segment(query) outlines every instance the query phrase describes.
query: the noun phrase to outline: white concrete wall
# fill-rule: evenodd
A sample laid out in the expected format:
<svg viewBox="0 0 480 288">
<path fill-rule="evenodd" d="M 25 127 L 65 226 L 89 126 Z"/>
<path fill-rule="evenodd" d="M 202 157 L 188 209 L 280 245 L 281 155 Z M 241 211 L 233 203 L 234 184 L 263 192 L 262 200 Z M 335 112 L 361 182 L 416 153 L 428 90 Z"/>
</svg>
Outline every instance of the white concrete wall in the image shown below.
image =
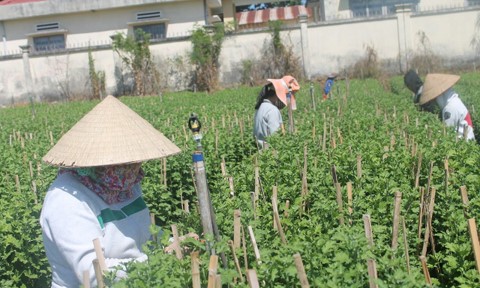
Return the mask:
<svg viewBox="0 0 480 288">
<path fill-rule="evenodd" d="M 398 21 L 396 15 L 382 20 L 356 21 L 337 23 L 310 25 L 308 29 L 308 52 L 306 56 L 312 75 L 323 75 L 333 72 L 338 72 L 357 61 L 364 56 L 366 46 L 373 46 L 381 60 L 397 63 L 400 51 Z M 470 43 L 474 34 L 475 23 L 480 10 L 472 10 L 433 14 L 429 13 L 412 15 L 405 20 L 409 22 L 409 31 L 405 37 L 410 40 L 409 54 L 419 52 L 418 32 L 423 31 L 429 40 L 432 52 L 445 59 L 472 60 L 475 55 Z M 88 53 L 82 52 L 48 57 L 32 56 L 30 61 L 35 91 L 43 97 L 61 98 L 67 89 L 74 96 L 88 92 Z M 270 31 L 240 34 L 227 37 L 224 42 L 220 62 L 220 77 L 224 84 L 230 84 L 240 81 L 242 60 L 260 58 L 260 53 L 265 41 L 270 41 Z M 181 41 L 169 41 L 152 45 L 151 49 L 155 59 L 160 66 L 160 70 L 168 74 L 164 85 L 176 89 L 183 89 L 188 83 L 188 79 L 177 80 L 189 76 L 188 54 L 191 50 L 191 42 L 186 39 Z M 0 105 L 9 105 L 13 99 L 17 102 L 25 101 L 28 97 L 26 90 L 22 59 L 0 59 Z M 102 70 L 106 72 L 108 93 L 115 93 L 118 86 L 119 60 L 117 55 L 110 49 L 94 51 L 95 65 L 96 70 Z M 286 45 L 293 46 L 296 53 L 301 57 L 301 45 L 300 28 L 282 31 L 282 39 Z M 183 87 L 179 84 L 172 83 L 182 82 Z"/>
</svg>

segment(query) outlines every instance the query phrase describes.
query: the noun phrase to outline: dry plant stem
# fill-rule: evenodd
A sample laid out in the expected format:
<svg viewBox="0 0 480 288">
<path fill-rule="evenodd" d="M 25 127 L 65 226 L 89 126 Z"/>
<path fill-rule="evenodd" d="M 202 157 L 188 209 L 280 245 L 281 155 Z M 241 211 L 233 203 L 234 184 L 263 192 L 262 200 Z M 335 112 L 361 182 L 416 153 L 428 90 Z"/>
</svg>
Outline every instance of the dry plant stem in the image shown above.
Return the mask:
<svg viewBox="0 0 480 288">
<path fill-rule="evenodd" d="M 411 273 L 410 266 L 409 250 L 408 245 L 407 237 L 407 233 L 405 221 L 405 219 L 403 216 L 401 217 L 403 236 L 403 240 L 404 244 L 405 254 L 406 261 L 407 271 L 409 274 Z"/>
<path fill-rule="evenodd" d="M 243 279 L 243 275 L 241 269 L 237 256 L 235 252 L 236 249 L 234 245 L 233 241 L 229 240 L 228 243 L 231 249 L 233 258 L 234 258 L 234 261 L 237 272 L 239 275 L 241 283 L 242 282 L 244 281 Z"/>
<path fill-rule="evenodd" d="M 480 273 L 480 245 L 478 235 L 475 218 L 471 218 L 469 219 L 468 220 L 468 225 L 470 237 L 471 237 L 472 247 L 474 255 L 476 266 L 477 271 Z"/>
<path fill-rule="evenodd" d="M 216 255 L 211 255 L 210 258 L 209 266 L 208 271 L 208 288 L 216 288 L 216 277 L 218 265 L 218 256 Z"/>
<path fill-rule="evenodd" d="M 195 251 L 191 253 L 191 262 L 192 282 L 192 287 L 195 288 L 201 288 L 200 268 L 199 256 L 199 252 L 197 251 Z"/>
<path fill-rule="evenodd" d="M 395 191 L 394 208 L 393 223 L 392 236 L 392 240 L 391 249 L 396 250 L 398 246 L 398 239 L 399 223 L 400 219 L 401 201 L 402 193 L 397 191 L 396 193 Z"/>
<path fill-rule="evenodd" d="M 247 271 L 247 277 L 248 283 L 250 288 L 260 288 L 259 281 L 258 283 L 258 278 L 255 270 L 251 269 L 250 269 L 248 270 Z"/>
<path fill-rule="evenodd" d="M 251 240 L 253 246 L 256 259 L 258 264 L 262 263 L 261 262 L 260 258 L 260 254 L 255 238 L 252 227 L 250 226 L 248 226 L 248 229 Z"/>
<path fill-rule="evenodd" d="M 100 266 L 100 269 L 103 271 L 107 269 L 103 252 L 100 242 L 100 240 L 101 239 L 97 238 L 93 240 L 93 244 L 97 259 Z"/>
<path fill-rule="evenodd" d="M 102 288 L 105 287 L 103 276 L 103 272 L 100 264 L 98 259 L 94 259 L 92 262 L 94 267 L 95 274 L 97 282 L 97 286 L 98 288 Z"/>
<path fill-rule="evenodd" d="M 310 287 L 305 270 L 301 256 L 299 253 L 297 253 L 293 255 L 294 260 L 297 272 L 297 275 L 300 281 L 301 287 L 304 288 L 308 288 Z"/>
</svg>

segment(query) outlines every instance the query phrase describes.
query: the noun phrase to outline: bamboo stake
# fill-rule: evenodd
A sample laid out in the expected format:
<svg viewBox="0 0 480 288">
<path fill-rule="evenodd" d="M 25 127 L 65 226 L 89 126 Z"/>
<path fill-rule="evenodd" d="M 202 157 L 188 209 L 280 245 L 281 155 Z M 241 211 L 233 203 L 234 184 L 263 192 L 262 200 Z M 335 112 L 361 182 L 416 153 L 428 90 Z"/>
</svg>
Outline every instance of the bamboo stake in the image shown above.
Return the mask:
<svg viewBox="0 0 480 288">
<path fill-rule="evenodd" d="M 357 177 L 360 178 L 362 177 L 362 157 L 361 155 L 357 155 Z"/>
<path fill-rule="evenodd" d="M 308 154 L 307 145 L 304 145 L 304 164 L 302 172 L 302 199 L 303 197 L 302 205 L 302 209 L 304 213 L 306 211 L 307 201 L 308 191 L 307 172 L 307 156 Z"/>
<path fill-rule="evenodd" d="M 248 270 L 248 259 L 247 257 L 245 233 L 243 225 L 241 226 L 242 236 L 242 247 L 244 259 L 245 272 L 246 271 Z"/>
<path fill-rule="evenodd" d="M 33 170 L 32 163 L 33 162 L 29 161 L 29 167 L 30 177 L 33 178 Z"/>
<path fill-rule="evenodd" d="M 174 240 L 174 248 L 176 255 L 177 259 L 183 259 L 183 254 L 181 250 L 179 236 L 178 232 L 177 227 L 175 224 L 172 224 L 171 227 Z"/>
<path fill-rule="evenodd" d="M 257 276 L 256 271 L 252 269 L 248 269 L 250 270 L 247 270 L 247 278 L 249 285 L 250 288 L 260 288 L 260 287 Z"/>
<path fill-rule="evenodd" d="M 237 209 L 238 210 L 234 210 L 234 238 L 233 242 L 234 248 L 238 248 L 240 247 L 241 239 L 241 210 Z"/>
<path fill-rule="evenodd" d="M 38 204 L 38 202 L 37 189 L 35 180 L 32 180 L 32 190 L 34 194 L 34 203 L 37 204 Z"/>
<path fill-rule="evenodd" d="M 425 277 L 426 282 L 430 287 L 432 284 L 429 272 L 426 261 L 426 257 L 422 255 L 419 258 L 421 262 L 422 269 Z"/>
<path fill-rule="evenodd" d="M 461 186 L 460 189 L 461 197 L 463 206 L 463 210 L 465 218 L 469 218 L 467 217 L 468 213 L 469 203 L 467 191 L 466 186 Z"/>
<path fill-rule="evenodd" d="M 416 175 L 415 178 L 415 188 L 419 187 L 419 182 L 420 174 L 422 159 L 422 155 L 420 152 L 418 160 Z"/>
<path fill-rule="evenodd" d="M 273 192 L 274 196 L 272 198 L 272 203 L 274 218 L 274 223 L 277 225 L 275 225 L 280 235 L 281 240 L 283 244 L 287 244 L 287 243 L 283 230 L 280 220 L 278 211 L 277 200 L 277 188 L 275 185 L 273 188 L 274 191 Z"/>
<path fill-rule="evenodd" d="M 290 201 L 288 200 L 286 200 L 284 213 L 284 217 L 287 218 L 289 214 L 288 210 L 289 212 Z"/>
<path fill-rule="evenodd" d="M 96 278 L 97 282 L 97 286 L 98 288 L 102 288 L 105 287 L 103 276 L 103 272 L 101 268 L 100 269 L 99 259 L 96 258 L 92 260 L 92 261 L 94 268 Z"/>
<path fill-rule="evenodd" d="M 235 195 L 234 184 L 233 180 L 233 176 L 229 176 L 228 178 L 230 191 L 230 195 L 233 196 Z"/>
<path fill-rule="evenodd" d="M 410 268 L 410 262 L 408 245 L 407 238 L 407 232 L 405 223 L 405 219 L 402 215 L 401 218 L 403 235 L 403 239 L 405 252 L 406 263 L 408 275 L 409 274 L 411 273 Z"/>
<path fill-rule="evenodd" d="M 394 208 L 393 223 L 392 236 L 392 240 L 391 249 L 396 250 L 398 246 L 398 239 L 399 223 L 400 219 L 401 201 L 402 193 L 397 191 L 396 193 L 395 191 Z"/>
<path fill-rule="evenodd" d="M 259 199 L 260 189 L 260 181 L 259 168 L 257 164 L 256 163 L 254 171 L 255 175 L 255 195 L 254 193 L 255 198 L 255 202 Z"/>
<path fill-rule="evenodd" d="M 373 259 L 368 259 L 367 262 L 368 271 L 369 279 L 369 287 L 372 288 L 378 288 L 378 283 L 377 285 L 378 278 L 377 274 L 376 261 Z"/>
<path fill-rule="evenodd" d="M 200 267 L 199 260 L 199 251 L 195 251 L 191 253 L 191 261 L 192 281 L 192 287 L 195 288 L 201 288 L 200 270 L 199 265 Z"/>
<path fill-rule="evenodd" d="M 248 228 L 249 233 L 254 250 L 255 256 L 256 259 L 258 264 L 262 263 L 261 262 L 260 257 L 260 253 L 258 248 L 257 245 L 253 231 L 252 227 L 250 226 L 246 227 Z"/>
<path fill-rule="evenodd" d="M 371 224 L 370 215 L 366 214 L 364 214 L 363 217 L 365 234 L 368 243 L 371 248 L 374 245 L 373 236 Z"/>
<path fill-rule="evenodd" d="M 210 258 L 209 266 L 208 271 L 208 288 L 215 288 L 216 286 L 215 281 L 216 283 L 216 277 L 218 265 L 218 256 L 216 255 L 211 255 Z"/>
<path fill-rule="evenodd" d="M 322 151 L 325 152 L 326 148 L 326 141 L 327 135 L 326 137 L 327 131 L 327 125 L 325 117 L 325 114 L 323 114 L 324 116 L 324 125 L 323 136 L 322 141 L 323 139 L 322 147 Z"/>
<path fill-rule="evenodd" d="M 435 254 L 435 243 L 433 234 L 433 230 L 432 223 L 434 207 L 436 191 L 436 188 L 432 187 L 431 189 L 429 207 L 428 223 L 430 230 L 430 241 L 432 246 L 432 250 Z"/>
<path fill-rule="evenodd" d="M 297 253 L 293 255 L 294 260 L 297 272 L 297 275 L 300 281 L 301 287 L 304 288 L 309 288 L 310 286 L 308 280 L 303 263 L 301 256 L 299 253 Z"/>
<path fill-rule="evenodd" d="M 21 193 L 21 189 L 20 185 L 19 176 L 17 175 L 15 175 L 15 185 L 18 193 Z"/>
<path fill-rule="evenodd" d="M 251 201 L 253 213 L 254 219 L 257 219 L 256 214 L 256 207 L 255 192 L 251 192 Z"/>
<path fill-rule="evenodd" d="M 222 275 L 218 274 L 216 275 L 215 276 L 215 288 L 222 288 L 222 285 L 221 276 Z"/>
<path fill-rule="evenodd" d="M 348 181 L 350 182 L 347 182 L 347 194 L 348 206 L 348 210 L 350 217 L 353 213 L 353 204 L 352 187 L 352 182 Z M 353 220 L 350 220 L 350 225 L 352 221 Z"/>
<path fill-rule="evenodd" d="M 184 208 L 185 213 L 188 213 L 186 214 L 190 213 L 189 208 L 189 201 L 188 199 L 183 201 L 184 205 L 183 204 Z"/>
<path fill-rule="evenodd" d="M 418 228 L 418 239 L 421 240 L 421 231 L 423 224 L 423 219 L 424 203 L 424 197 L 425 192 L 424 187 L 421 187 L 420 190 L 420 205 L 419 209 Z"/>
<path fill-rule="evenodd" d="M 343 209 L 343 204 L 341 188 L 340 183 L 335 183 L 336 193 L 336 198 L 338 206 L 339 214 L 339 224 L 342 225 L 344 224 Z"/>
<path fill-rule="evenodd" d="M 221 172 L 223 177 L 226 177 L 227 173 L 226 175 L 226 165 L 224 156 L 222 156 L 221 167 Z"/>
<path fill-rule="evenodd" d="M 103 252 L 100 242 L 100 240 L 101 239 L 97 238 L 93 240 L 94 249 L 98 260 L 99 266 L 101 270 L 101 271 L 105 271 L 107 269 Z"/>
<path fill-rule="evenodd" d="M 448 157 L 447 157 L 444 162 L 445 174 L 445 192 L 447 195 L 448 191 L 449 175 L 449 168 Z"/>
<path fill-rule="evenodd" d="M 473 251 L 477 270 L 480 274 L 480 245 L 477 230 L 475 218 L 472 218 L 468 219 L 468 225 L 469 233 L 471 238 L 472 246 Z"/>
<path fill-rule="evenodd" d="M 82 276 L 83 276 L 82 279 L 83 288 L 90 288 L 90 281 L 89 270 L 84 270 Z"/>
<path fill-rule="evenodd" d="M 234 242 L 232 240 L 228 240 L 228 243 L 231 249 L 234 260 L 235 266 L 240 278 L 240 281 L 243 282 L 243 275 L 240 266 L 237 256 L 235 252 L 236 248 L 234 245 Z"/>
</svg>

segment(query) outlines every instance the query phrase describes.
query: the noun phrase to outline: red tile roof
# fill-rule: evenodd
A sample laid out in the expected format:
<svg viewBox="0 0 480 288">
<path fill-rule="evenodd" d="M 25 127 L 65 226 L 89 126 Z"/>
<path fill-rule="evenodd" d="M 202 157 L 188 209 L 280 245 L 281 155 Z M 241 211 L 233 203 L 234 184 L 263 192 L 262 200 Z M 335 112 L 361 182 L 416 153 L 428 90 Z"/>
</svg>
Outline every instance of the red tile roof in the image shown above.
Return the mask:
<svg viewBox="0 0 480 288">
<path fill-rule="evenodd" d="M 304 14 L 308 15 L 308 17 L 312 17 L 312 11 L 310 7 L 306 7 L 299 5 L 295 6 L 285 7 L 251 11 L 241 12 L 236 13 L 236 17 L 238 25 L 256 24 L 263 23 L 270 21 L 281 20 L 292 20 L 296 19 L 299 15 Z"/>
<path fill-rule="evenodd" d="M 43 0 L 0 0 L 0 5 L 7 5 L 20 4 L 34 2 L 45 1 Z"/>
</svg>

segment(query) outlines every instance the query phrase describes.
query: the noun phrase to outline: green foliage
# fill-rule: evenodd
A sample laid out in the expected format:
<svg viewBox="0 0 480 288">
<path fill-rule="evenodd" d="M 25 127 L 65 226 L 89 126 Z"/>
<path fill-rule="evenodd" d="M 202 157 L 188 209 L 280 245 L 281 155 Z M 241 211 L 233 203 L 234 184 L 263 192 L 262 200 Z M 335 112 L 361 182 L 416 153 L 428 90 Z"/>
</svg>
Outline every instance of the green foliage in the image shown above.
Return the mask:
<svg viewBox="0 0 480 288">
<path fill-rule="evenodd" d="M 112 45 L 114 50 L 119 56 L 123 62 L 133 75 L 135 85 L 134 86 L 134 95 L 149 95 L 156 94 L 157 86 L 158 72 L 154 65 L 151 53 L 149 48 L 150 42 L 150 35 L 139 29 L 135 30 L 135 37 L 125 35 L 121 33 L 115 34 Z"/>
<path fill-rule="evenodd" d="M 191 60 L 196 67 L 196 77 L 195 82 L 198 88 L 202 91 L 212 91 L 218 89 L 218 77 L 219 59 L 223 41 L 225 36 L 225 29 L 222 23 L 218 23 L 207 27 L 197 27 L 193 32 L 191 38 L 192 45 Z"/>
<path fill-rule="evenodd" d="M 427 263 L 434 287 L 478 287 L 480 283 L 467 226 L 467 218 L 479 218 L 480 200 L 476 192 L 480 186 L 480 148 L 476 143 L 457 140 L 453 130 L 444 128 L 436 115 L 419 111 L 412 104 L 410 94 L 402 85 L 402 77 L 389 80 L 395 93 L 387 91 L 375 80 L 351 80 L 347 96 L 344 81 L 338 80 L 339 95 L 333 100 L 321 102 L 313 110 L 308 89 L 303 89 L 297 93 L 298 109 L 294 114 L 296 131 L 292 134 L 275 134 L 269 138 L 270 149 L 258 153 L 252 135 L 253 107 L 259 87 L 225 90 L 203 97 L 187 92 L 164 95 L 163 100 L 158 97 L 124 97 L 120 99 L 183 149 L 181 153 L 164 161 L 149 161 L 143 165 L 146 175 L 142 184 L 146 202 L 164 231 L 170 231 L 170 224 L 177 224 L 180 234 L 195 232 L 200 235 L 202 228 L 196 206 L 196 194 L 192 179 L 192 153 L 196 145 L 185 125 L 191 112 L 197 113 L 202 123 L 203 145 L 209 188 L 221 237 L 214 245 L 218 254 L 223 253 L 228 260 L 225 268 L 220 261 L 218 269 L 223 285 L 248 288 L 247 282 L 241 282 L 227 243 L 233 236 L 233 211 L 241 209 L 241 223 L 245 231 L 246 247 L 235 250 L 244 278 L 245 266 L 256 270 L 261 287 L 300 287 L 293 256 L 300 253 L 311 287 L 368 287 L 367 260 L 376 260 L 379 287 L 427 287 L 418 256 L 422 252 L 425 218 L 418 237 L 420 193 L 415 186 L 416 171 L 419 171 L 418 185 L 425 188 L 429 184 L 436 189 L 432 226 L 435 243 L 435 252 L 430 244 L 427 250 Z M 37 106 L 37 117 L 32 120 L 28 106 L 2 110 L 0 125 L 0 146 L 2 153 L 0 207 L 0 287 L 49 287 L 50 270 L 43 249 L 38 219 L 42 201 L 48 186 L 55 177 L 56 169 L 42 165 L 40 159 L 50 148 L 50 130 L 55 141 L 99 101 Z M 202 288 L 207 286 L 209 258 L 204 241 L 189 240 L 185 242 L 186 252 L 182 260 L 162 251 L 170 236 L 166 232 L 160 241 L 147 243 L 144 248 L 149 257 L 148 262 L 127 264 L 129 278 L 116 283 L 109 275 L 107 281 L 110 287 L 192 287 L 189 251 L 198 251 L 200 256 L 200 275 Z M 465 74 L 455 87 L 471 112 L 475 124 L 480 118 L 474 107 L 479 105 L 478 74 Z M 395 191 L 402 191 L 401 214 L 405 220 L 406 230 L 400 229 L 397 249 L 391 249 L 394 196 Z M 273 228 L 271 196 L 274 185 L 278 187 L 278 208 L 287 243 L 283 245 L 278 231 Z M 343 197 L 343 211 L 339 210 L 331 173 L 334 164 Z M 373 234 L 373 245 L 369 246 L 365 237 L 363 217 L 370 214 Z M 261 186 L 254 210 L 251 193 L 255 191 L 255 164 L 259 169 Z M 464 207 L 458 189 L 464 185 L 468 188 L 470 205 Z M 247 226 L 252 228 L 260 253 L 260 260 L 256 259 Z M 352 184 L 352 213 L 346 198 L 348 181 Z M 302 178 L 305 172 L 309 192 L 302 196 Z M 361 157 L 362 176 L 357 174 L 357 155 Z M 448 157 L 449 177 L 446 183 L 444 163 Z M 38 205 L 32 190 L 32 180 L 36 182 Z M 410 259 L 410 272 L 406 263 L 407 248 Z M 189 213 L 182 208 L 187 199 L 189 204 Z M 233 177 L 233 193 L 227 177 Z M 15 174 L 19 179 L 20 193 L 15 182 Z M 282 111 L 285 123 L 288 118 L 286 111 Z M 34 171 L 30 175 L 30 161 Z M 338 224 L 341 216 L 345 224 Z"/>
</svg>

